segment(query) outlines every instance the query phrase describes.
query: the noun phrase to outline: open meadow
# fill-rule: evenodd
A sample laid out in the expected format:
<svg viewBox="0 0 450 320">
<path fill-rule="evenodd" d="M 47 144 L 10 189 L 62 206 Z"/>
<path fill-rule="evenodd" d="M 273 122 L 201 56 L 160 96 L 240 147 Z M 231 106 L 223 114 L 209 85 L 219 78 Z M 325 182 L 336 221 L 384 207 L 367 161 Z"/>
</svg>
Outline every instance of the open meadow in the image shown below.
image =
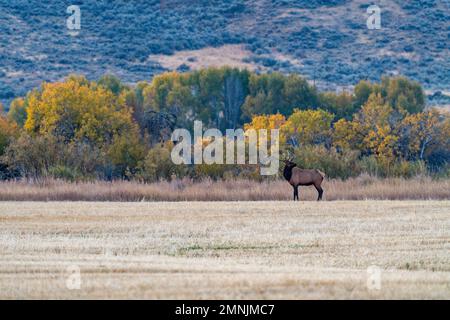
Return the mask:
<svg viewBox="0 0 450 320">
<path fill-rule="evenodd" d="M 431 298 L 450 299 L 450 201 L 344 201 L 306 202 L 276 201 L 240 202 L 0 202 L 0 299 L 72 298 L 95 298 L 236 299 L 286 299 Z"/>
</svg>

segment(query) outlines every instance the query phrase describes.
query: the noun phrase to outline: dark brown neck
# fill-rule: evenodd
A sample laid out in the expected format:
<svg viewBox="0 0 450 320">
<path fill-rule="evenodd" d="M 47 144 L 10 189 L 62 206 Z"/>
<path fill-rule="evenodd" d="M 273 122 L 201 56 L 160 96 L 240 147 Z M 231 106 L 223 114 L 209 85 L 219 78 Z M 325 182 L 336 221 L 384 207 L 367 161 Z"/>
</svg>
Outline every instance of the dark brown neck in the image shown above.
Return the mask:
<svg viewBox="0 0 450 320">
<path fill-rule="evenodd" d="M 285 166 L 283 173 L 284 178 L 288 181 L 290 181 L 292 176 L 292 170 L 294 166 Z"/>
</svg>

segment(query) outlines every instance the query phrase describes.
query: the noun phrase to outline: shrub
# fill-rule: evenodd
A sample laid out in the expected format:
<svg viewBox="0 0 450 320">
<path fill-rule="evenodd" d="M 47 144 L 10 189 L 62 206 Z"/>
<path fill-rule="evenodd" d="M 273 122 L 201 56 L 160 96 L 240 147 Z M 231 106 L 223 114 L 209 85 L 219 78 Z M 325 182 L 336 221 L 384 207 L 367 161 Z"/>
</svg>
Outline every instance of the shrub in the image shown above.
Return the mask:
<svg viewBox="0 0 450 320">
<path fill-rule="evenodd" d="M 298 167 L 308 169 L 318 169 L 322 171 L 330 178 L 343 178 L 345 179 L 359 174 L 358 155 L 360 154 L 356 151 L 350 151 L 338 152 L 333 148 L 329 150 L 322 146 L 304 146 L 306 147 L 297 148 L 294 153 L 295 158 L 294 162 L 297 162 Z"/>
<path fill-rule="evenodd" d="M 60 154 L 65 149 L 58 146 L 56 138 L 50 135 L 44 136 L 38 136 L 34 138 L 27 134 L 22 134 L 19 138 L 15 139 L 6 149 L 2 161 L 10 167 L 20 172 L 22 176 L 36 178 L 47 176 L 50 167 L 56 166 L 61 158 Z"/>
<path fill-rule="evenodd" d="M 371 176 L 384 177 L 400 177 L 409 178 L 417 176 L 426 175 L 427 173 L 427 168 L 425 162 L 421 161 L 411 161 L 399 160 L 392 163 L 387 163 L 380 161 L 374 156 L 369 156 L 367 157 L 363 157 L 359 162 L 360 172 L 365 173 Z"/>
<path fill-rule="evenodd" d="M 68 181 L 75 181 L 82 176 L 80 174 L 76 169 L 62 165 L 58 165 L 53 167 L 49 168 L 49 176 L 56 179 L 60 179 Z"/>
<path fill-rule="evenodd" d="M 121 177 L 128 177 L 136 173 L 137 169 L 138 163 L 144 159 L 145 153 L 145 147 L 139 139 L 137 132 L 132 132 L 124 136 L 116 136 L 111 145 L 107 149 L 107 157 L 112 169 L 110 178 Z"/>
<path fill-rule="evenodd" d="M 164 145 L 159 144 L 148 151 L 147 155 L 143 161 L 139 164 L 138 168 L 138 172 L 136 174 L 136 178 L 143 181 L 148 182 L 153 182 L 161 180 L 170 180 L 174 177 L 179 178 L 185 177 L 187 170 L 186 166 L 182 165 L 175 165 L 171 160 L 171 143 Z"/>
</svg>

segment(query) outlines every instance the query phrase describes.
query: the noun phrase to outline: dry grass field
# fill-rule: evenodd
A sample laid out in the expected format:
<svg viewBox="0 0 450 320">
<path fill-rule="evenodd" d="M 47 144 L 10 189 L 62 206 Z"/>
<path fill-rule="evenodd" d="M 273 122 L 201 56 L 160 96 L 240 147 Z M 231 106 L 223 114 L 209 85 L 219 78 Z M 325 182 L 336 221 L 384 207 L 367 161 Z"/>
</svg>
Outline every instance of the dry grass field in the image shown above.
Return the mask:
<svg viewBox="0 0 450 320">
<path fill-rule="evenodd" d="M 369 201 L 285 202 L 143 202 L 139 203 L 61 202 L 0 202 L 0 298 L 7 299 L 64 298 L 172 298 L 203 299 L 226 298 L 261 299 L 270 298 L 302 299 L 413 298 L 439 298 L 450 299 L 450 201 Z M 73 289 L 70 281 L 70 268 L 80 269 L 80 289 Z M 374 284 L 371 266 L 379 267 L 379 288 Z"/>
<path fill-rule="evenodd" d="M 193 182 L 189 179 L 166 181 L 145 184 L 134 181 L 117 181 L 109 182 L 103 181 L 81 182 L 71 183 L 60 180 L 45 179 L 40 181 L 29 181 L 25 180 L 0 182 L 0 201 L 115 201 L 119 202 L 156 201 L 266 201 L 291 200 L 293 196 L 293 189 L 285 180 L 275 180 L 267 182 L 259 182 L 244 179 L 217 181 L 207 180 Z M 450 200 L 450 179 L 433 179 L 429 177 L 417 177 L 409 179 L 397 178 L 382 179 L 365 175 L 345 180 L 327 179 L 323 182 L 324 200 Z M 300 200 L 317 200 L 317 192 L 313 186 L 308 187 L 300 187 Z"/>
</svg>

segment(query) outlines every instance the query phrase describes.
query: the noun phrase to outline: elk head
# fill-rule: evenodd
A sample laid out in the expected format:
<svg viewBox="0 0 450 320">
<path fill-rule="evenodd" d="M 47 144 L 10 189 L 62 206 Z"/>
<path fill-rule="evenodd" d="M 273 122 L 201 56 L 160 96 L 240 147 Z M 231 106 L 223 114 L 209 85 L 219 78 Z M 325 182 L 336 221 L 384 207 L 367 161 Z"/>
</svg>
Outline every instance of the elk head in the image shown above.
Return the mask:
<svg viewBox="0 0 450 320">
<path fill-rule="evenodd" d="M 293 160 L 293 156 L 291 152 L 288 149 L 287 152 L 285 153 L 287 153 L 286 157 L 284 157 L 283 161 L 286 167 L 291 168 L 296 166 L 296 164 L 291 160 Z"/>
</svg>

